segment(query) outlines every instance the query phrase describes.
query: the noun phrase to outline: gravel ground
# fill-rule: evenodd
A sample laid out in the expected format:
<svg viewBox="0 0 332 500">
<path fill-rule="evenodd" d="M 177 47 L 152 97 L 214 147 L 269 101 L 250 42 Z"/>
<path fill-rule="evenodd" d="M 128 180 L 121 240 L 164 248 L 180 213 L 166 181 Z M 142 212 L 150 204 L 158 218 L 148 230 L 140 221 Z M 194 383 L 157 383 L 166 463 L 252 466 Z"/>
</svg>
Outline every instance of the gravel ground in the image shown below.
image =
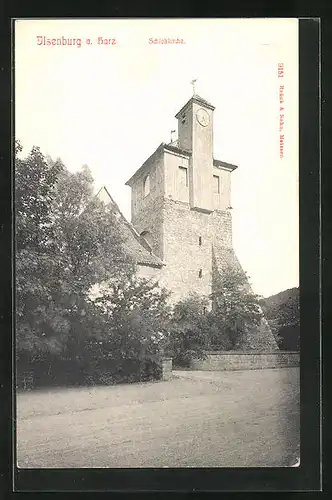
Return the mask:
<svg viewBox="0 0 332 500">
<path fill-rule="evenodd" d="M 17 461 L 20 468 L 117 467 L 260 467 L 290 466 L 294 464 L 299 453 L 299 368 L 285 368 L 281 369 L 222 372 L 174 371 L 172 380 L 153 383 L 45 390 L 17 394 Z"/>
</svg>

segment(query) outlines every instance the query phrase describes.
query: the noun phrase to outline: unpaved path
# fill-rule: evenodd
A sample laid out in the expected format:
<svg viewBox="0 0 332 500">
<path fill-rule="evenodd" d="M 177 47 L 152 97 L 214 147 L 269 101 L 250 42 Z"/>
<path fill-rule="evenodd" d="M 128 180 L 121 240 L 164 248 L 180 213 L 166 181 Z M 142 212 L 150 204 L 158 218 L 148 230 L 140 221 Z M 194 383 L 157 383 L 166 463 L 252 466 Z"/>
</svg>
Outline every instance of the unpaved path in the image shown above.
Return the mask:
<svg viewBox="0 0 332 500">
<path fill-rule="evenodd" d="M 17 438 L 18 466 L 23 467 L 61 468 L 72 467 L 200 467 L 283 466 L 292 465 L 298 450 L 299 436 L 299 370 L 295 368 L 226 372 L 203 372 L 175 371 L 171 381 L 105 387 L 58 389 L 17 394 Z"/>
</svg>

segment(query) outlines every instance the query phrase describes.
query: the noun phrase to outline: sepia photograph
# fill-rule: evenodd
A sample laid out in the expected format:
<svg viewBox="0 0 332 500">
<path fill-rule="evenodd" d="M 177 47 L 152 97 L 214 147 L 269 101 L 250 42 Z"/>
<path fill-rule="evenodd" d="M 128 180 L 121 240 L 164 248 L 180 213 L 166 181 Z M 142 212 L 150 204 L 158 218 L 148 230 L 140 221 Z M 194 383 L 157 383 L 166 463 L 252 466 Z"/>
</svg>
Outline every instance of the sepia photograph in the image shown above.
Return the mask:
<svg viewBox="0 0 332 500">
<path fill-rule="evenodd" d="M 300 462 L 299 156 L 299 92 L 298 19 L 17 19 L 14 26 L 15 118 L 14 200 L 15 234 L 15 356 L 16 466 L 22 469 L 113 468 L 166 468 L 299 467 Z"/>
</svg>

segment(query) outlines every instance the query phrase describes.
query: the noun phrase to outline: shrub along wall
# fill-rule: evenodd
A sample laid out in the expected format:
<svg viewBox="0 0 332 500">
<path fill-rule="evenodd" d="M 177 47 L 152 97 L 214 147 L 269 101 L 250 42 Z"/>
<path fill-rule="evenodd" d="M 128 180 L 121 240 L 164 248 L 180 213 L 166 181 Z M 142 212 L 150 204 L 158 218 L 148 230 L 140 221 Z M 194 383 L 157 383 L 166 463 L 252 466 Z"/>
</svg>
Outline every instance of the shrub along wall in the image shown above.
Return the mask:
<svg viewBox="0 0 332 500">
<path fill-rule="evenodd" d="M 299 366 L 300 356 L 298 351 L 257 352 L 244 351 L 218 351 L 214 352 L 205 352 L 206 356 L 205 359 L 197 360 L 192 360 L 190 364 L 190 369 L 197 370 L 211 371 L 234 370 L 260 369 L 269 368 L 279 368 L 284 367 Z"/>
<path fill-rule="evenodd" d="M 98 385 L 103 384 L 110 385 L 120 383 L 128 383 L 153 380 L 162 378 L 162 370 L 161 365 L 156 362 L 148 361 L 141 361 L 134 359 L 119 360 L 109 359 L 87 364 L 83 362 L 77 361 L 58 359 L 53 359 L 29 363 L 27 361 L 18 363 L 16 374 L 16 385 L 18 389 L 24 390 L 42 387 L 59 387 L 63 386 Z"/>
</svg>

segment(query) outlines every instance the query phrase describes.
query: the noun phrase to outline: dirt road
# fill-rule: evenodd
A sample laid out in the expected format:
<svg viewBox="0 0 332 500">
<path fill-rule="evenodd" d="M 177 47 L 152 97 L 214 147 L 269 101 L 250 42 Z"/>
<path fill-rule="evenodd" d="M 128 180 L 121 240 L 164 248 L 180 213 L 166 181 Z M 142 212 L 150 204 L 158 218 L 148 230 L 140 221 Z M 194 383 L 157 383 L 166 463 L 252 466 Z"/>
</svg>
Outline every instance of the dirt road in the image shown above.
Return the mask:
<svg viewBox="0 0 332 500">
<path fill-rule="evenodd" d="M 116 386 L 72 389 L 55 389 L 51 391 L 39 391 L 17 394 L 17 442 L 18 466 L 23 468 L 108 467 L 195 467 L 286 466 L 294 463 L 299 441 L 299 372 L 297 368 L 228 372 L 196 372 L 176 371 L 171 381 Z"/>
</svg>

